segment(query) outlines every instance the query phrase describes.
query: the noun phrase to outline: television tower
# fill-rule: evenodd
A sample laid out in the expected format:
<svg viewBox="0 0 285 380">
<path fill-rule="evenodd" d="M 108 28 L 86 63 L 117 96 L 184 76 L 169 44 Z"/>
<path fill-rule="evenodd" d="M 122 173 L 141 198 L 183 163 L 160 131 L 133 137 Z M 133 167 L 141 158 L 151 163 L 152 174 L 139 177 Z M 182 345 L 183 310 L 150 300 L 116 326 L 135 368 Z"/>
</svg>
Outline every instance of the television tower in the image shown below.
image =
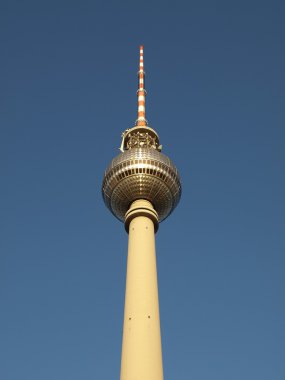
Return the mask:
<svg viewBox="0 0 285 380">
<path fill-rule="evenodd" d="M 155 130 L 149 127 L 145 115 L 145 100 L 146 92 L 144 84 L 145 77 L 143 55 L 143 46 L 140 46 L 140 59 L 138 75 L 139 81 L 137 94 L 138 98 L 138 116 L 134 127 L 126 130 L 122 133 L 121 153 L 114 158 L 105 172 L 102 188 L 102 194 L 106 205 L 116 218 L 124 222 L 126 231 L 129 233 L 125 302 L 123 335 L 120 380 L 163 380 L 163 373 L 160 326 L 155 245 L 155 236 L 160 222 L 169 216 L 179 202 L 181 194 L 181 185 L 178 171 L 170 159 L 162 153 L 158 135 Z"/>
</svg>

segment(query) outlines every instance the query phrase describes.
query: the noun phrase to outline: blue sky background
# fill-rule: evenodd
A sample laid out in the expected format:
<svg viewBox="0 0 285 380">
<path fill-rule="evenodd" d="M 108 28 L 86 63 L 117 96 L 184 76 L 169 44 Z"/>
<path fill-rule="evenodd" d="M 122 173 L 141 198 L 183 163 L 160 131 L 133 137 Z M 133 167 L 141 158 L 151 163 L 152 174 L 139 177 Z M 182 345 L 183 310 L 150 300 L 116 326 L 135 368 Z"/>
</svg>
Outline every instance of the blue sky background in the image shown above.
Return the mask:
<svg viewBox="0 0 285 380">
<path fill-rule="evenodd" d="M 1 241 L 1 301 L 0 378 L 4 380 L 99 380 L 119 379 L 126 264 L 127 238 L 123 225 L 110 214 L 101 200 L 101 183 L 105 167 L 119 151 L 121 131 L 132 126 L 136 118 L 136 94 L 139 45 L 144 43 L 147 91 L 147 116 L 151 126 L 158 131 L 166 154 L 170 156 L 179 168 L 183 182 L 183 196 L 177 210 L 160 227 L 157 237 L 157 253 L 165 380 L 285 380 L 284 229 L 284 138 L 285 100 L 284 1 L 219 1 L 135 2 L 61 1 L 2 2 L 0 14 L 1 51 L 0 69 Z"/>
</svg>

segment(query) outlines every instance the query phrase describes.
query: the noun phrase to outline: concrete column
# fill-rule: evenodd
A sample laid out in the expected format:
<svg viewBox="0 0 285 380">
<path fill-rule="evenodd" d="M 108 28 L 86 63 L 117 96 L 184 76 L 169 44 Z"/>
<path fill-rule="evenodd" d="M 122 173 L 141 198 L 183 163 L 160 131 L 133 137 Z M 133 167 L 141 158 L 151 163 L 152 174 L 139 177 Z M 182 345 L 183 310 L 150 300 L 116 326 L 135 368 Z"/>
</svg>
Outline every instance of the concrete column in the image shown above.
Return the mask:
<svg viewBox="0 0 285 380">
<path fill-rule="evenodd" d="M 131 207 L 126 214 L 125 225 L 129 233 L 127 271 L 125 301 L 124 321 L 122 351 L 121 366 L 121 380 L 163 380 L 163 372 L 160 327 L 159 308 L 157 278 L 155 244 L 155 231 L 158 227 L 158 223 L 157 214 L 150 202 L 143 200 L 139 200 L 132 203 Z"/>
</svg>

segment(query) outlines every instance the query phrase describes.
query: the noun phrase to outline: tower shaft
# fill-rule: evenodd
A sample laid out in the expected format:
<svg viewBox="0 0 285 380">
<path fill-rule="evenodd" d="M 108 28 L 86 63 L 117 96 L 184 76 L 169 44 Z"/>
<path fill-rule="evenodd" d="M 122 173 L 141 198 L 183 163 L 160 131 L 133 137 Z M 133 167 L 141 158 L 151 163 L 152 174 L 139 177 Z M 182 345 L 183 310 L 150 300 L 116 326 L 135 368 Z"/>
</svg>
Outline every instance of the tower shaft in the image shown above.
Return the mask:
<svg viewBox="0 0 285 380">
<path fill-rule="evenodd" d="M 158 295 L 156 262 L 155 243 L 155 230 L 157 226 L 157 215 L 153 207 L 149 201 L 143 200 L 134 201 L 126 214 L 126 226 L 129 230 L 129 235 L 127 269 L 124 320 L 121 366 L 121 380 L 163 380 L 163 373 Z"/>
</svg>

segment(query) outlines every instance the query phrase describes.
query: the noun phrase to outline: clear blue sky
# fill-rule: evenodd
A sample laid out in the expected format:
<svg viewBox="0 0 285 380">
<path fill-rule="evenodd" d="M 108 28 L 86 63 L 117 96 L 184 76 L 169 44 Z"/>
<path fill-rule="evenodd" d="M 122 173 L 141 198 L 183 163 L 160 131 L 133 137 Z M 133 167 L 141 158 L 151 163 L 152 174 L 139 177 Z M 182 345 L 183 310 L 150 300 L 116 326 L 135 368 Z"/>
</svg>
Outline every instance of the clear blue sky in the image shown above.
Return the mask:
<svg viewBox="0 0 285 380">
<path fill-rule="evenodd" d="M 157 237 L 157 252 L 165 380 L 285 380 L 285 366 L 284 186 L 285 52 L 284 1 L 215 1 L 155 2 L 61 1 L 2 1 L 0 15 L 1 53 L 0 67 L 1 187 L 1 299 L 0 380 L 102 380 L 119 379 L 127 244 L 127 235 L 122 224 L 105 208 L 101 196 L 101 185 L 104 169 L 119 151 L 121 131 L 132 126 L 136 118 L 136 94 L 139 45 L 145 44 L 145 58 L 147 95 L 147 116 L 151 126 L 158 131 L 166 154 L 172 158 L 180 170 L 183 182 L 183 195 L 179 206 L 169 219 L 161 224 Z"/>
</svg>

